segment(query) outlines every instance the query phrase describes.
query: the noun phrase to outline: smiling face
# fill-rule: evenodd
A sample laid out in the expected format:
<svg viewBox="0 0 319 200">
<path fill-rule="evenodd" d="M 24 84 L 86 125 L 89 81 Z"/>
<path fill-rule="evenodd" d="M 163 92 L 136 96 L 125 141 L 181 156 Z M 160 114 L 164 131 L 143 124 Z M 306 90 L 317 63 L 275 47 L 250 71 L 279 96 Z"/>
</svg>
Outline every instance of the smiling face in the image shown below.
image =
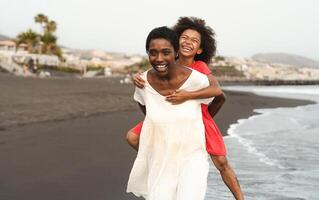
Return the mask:
<svg viewBox="0 0 319 200">
<path fill-rule="evenodd" d="M 153 68 L 157 73 L 157 75 L 162 76 L 162 77 L 168 75 L 169 69 L 169 67 L 173 66 L 175 62 L 176 55 L 174 49 L 174 48 L 171 43 L 167 40 L 162 38 L 157 38 L 159 39 L 152 39 L 150 42 L 148 53 L 149 59 L 149 61 Z"/>
<path fill-rule="evenodd" d="M 200 33 L 194 30 L 190 29 L 186 29 L 181 35 L 179 39 L 179 53 L 181 56 L 188 57 L 193 57 L 197 54 L 201 54 L 202 53 L 202 49 L 200 48 L 201 44 L 201 37 Z"/>
</svg>

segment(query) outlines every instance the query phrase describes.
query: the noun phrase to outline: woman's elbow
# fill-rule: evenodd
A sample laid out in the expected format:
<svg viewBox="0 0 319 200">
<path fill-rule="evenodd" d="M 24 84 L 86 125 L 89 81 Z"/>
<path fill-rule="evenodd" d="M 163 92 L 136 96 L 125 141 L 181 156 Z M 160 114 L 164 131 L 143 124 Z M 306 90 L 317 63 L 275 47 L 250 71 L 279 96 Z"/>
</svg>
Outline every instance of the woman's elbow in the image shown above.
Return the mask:
<svg viewBox="0 0 319 200">
<path fill-rule="evenodd" d="M 216 90 L 215 97 L 223 95 L 223 90 L 222 92 L 221 88 L 216 88 Z"/>
<path fill-rule="evenodd" d="M 221 100 L 223 103 L 226 102 L 226 96 L 223 91 L 222 91 L 221 95 L 219 95 Z"/>
<path fill-rule="evenodd" d="M 222 104 L 226 102 L 226 96 L 222 90 L 221 89 L 221 93 L 217 96 L 214 98 L 217 100 L 221 103 L 222 103 Z"/>
</svg>

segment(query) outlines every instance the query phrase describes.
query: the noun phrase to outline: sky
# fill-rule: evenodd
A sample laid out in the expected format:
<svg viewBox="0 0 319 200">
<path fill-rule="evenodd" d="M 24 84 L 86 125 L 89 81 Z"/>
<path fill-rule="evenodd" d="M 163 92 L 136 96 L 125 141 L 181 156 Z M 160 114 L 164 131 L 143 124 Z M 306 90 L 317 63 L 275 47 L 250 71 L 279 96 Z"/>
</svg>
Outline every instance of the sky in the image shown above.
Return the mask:
<svg viewBox="0 0 319 200">
<path fill-rule="evenodd" d="M 30 28 L 40 31 L 40 26 L 34 23 L 34 16 L 40 13 L 47 15 L 51 20 L 55 20 L 58 25 L 57 34 L 59 44 L 72 48 L 105 50 L 111 52 L 135 53 L 145 55 L 145 40 L 151 29 L 160 26 L 173 26 L 181 16 L 193 16 L 205 19 L 207 24 L 215 30 L 218 50 L 218 55 L 248 57 L 258 53 L 266 53 L 275 52 L 296 54 L 319 60 L 319 15 L 317 10 L 319 6 L 319 1 L 315 0 L 214 0 L 163 0 L 159 1 L 147 0 L 31 0 L 0 0 L 0 34 L 14 37 L 19 33 Z"/>
</svg>

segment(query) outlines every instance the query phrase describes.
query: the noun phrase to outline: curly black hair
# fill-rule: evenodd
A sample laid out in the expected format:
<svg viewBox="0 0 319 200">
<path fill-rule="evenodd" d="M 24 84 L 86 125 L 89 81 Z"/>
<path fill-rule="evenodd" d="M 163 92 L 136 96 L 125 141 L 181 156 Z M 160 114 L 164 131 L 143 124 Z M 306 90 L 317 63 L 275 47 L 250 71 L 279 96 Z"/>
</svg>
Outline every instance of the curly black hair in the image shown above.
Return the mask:
<svg viewBox="0 0 319 200">
<path fill-rule="evenodd" d="M 167 40 L 170 42 L 174 49 L 175 53 L 177 53 L 179 49 L 179 44 L 178 37 L 176 33 L 176 32 L 169 28 L 165 26 L 161 26 L 163 27 L 159 27 L 155 28 L 151 31 L 147 37 L 146 42 L 146 52 L 148 53 L 150 43 L 152 39 L 157 39 L 162 38 Z"/>
<path fill-rule="evenodd" d="M 194 60 L 199 60 L 204 62 L 208 64 L 210 63 L 213 56 L 215 55 L 216 51 L 216 45 L 215 34 L 214 30 L 210 27 L 206 25 L 205 20 L 199 18 L 193 17 L 180 17 L 177 23 L 172 28 L 177 34 L 179 38 L 185 30 L 190 29 L 197 31 L 201 36 L 201 42 L 200 46 L 202 50 L 203 50 L 201 54 L 199 54 L 195 55 Z"/>
</svg>

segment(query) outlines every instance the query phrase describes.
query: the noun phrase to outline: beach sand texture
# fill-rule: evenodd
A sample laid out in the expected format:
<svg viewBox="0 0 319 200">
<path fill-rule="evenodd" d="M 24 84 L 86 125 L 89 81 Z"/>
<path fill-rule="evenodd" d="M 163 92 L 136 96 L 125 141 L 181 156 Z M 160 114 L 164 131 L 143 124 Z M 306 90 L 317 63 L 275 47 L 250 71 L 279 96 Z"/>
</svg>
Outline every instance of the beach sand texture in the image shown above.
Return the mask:
<svg viewBox="0 0 319 200">
<path fill-rule="evenodd" d="M 1 167 L 0 174 L 0 200 L 16 200 L 20 199 L 29 200 L 45 199 L 50 200 L 68 200 L 72 199 L 81 200 L 106 200 L 139 199 L 132 195 L 125 193 L 128 176 L 136 154 L 127 144 L 125 140 L 126 133 L 129 129 L 143 118 L 136 104 L 132 98 L 134 86 L 126 84 L 120 84 L 118 78 L 100 79 L 52 78 L 45 79 L 16 77 L 5 74 L 0 74 L 0 163 Z M 224 135 L 231 124 L 236 122 L 240 118 L 246 118 L 252 115 L 255 108 L 290 107 L 310 103 L 305 101 L 263 97 L 257 96 L 249 93 L 227 92 L 227 101 L 221 111 L 216 117 L 216 121 Z"/>
</svg>

